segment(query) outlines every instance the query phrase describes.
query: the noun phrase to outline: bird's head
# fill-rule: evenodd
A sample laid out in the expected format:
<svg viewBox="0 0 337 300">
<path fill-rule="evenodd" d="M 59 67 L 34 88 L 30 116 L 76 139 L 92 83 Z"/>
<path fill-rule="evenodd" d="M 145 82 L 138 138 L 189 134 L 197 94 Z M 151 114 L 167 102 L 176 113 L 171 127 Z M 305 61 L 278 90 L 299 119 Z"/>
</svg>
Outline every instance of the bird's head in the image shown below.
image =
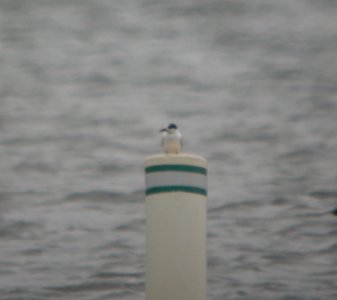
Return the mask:
<svg viewBox="0 0 337 300">
<path fill-rule="evenodd" d="M 170 123 L 167 128 L 167 132 L 169 133 L 173 133 L 178 130 L 178 128 L 176 124 L 172 123 Z"/>
</svg>

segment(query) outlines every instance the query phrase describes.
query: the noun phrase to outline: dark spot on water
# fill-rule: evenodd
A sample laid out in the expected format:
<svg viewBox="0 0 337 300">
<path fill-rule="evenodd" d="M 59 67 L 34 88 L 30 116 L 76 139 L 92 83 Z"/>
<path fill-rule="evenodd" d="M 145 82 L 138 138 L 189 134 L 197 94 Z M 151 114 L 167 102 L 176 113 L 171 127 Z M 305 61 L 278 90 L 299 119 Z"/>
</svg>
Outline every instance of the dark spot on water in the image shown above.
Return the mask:
<svg viewBox="0 0 337 300">
<path fill-rule="evenodd" d="M 229 15 L 231 16 L 236 15 L 240 15 L 244 13 L 249 9 L 248 4 L 232 0 L 230 1 L 214 0 L 216 1 L 205 1 L 193 2 L 193 5 L 188 5 L 184 4 L 170 7 L 166 11 L 172 16 L 177 16 L 206 15 L 210 14 Z"/>
<path fill-rule="evenodd" d="M 41 255 L 43 252 L 44 251 L 40 248 L 33 248 L 31 249 L 27 249 L 23 251 L 22 252 L 23 255 L 30 256 L 34 256 Z"/>
<path fill-rule="evenodd" d="M 312 198 L 313 197 L 320 199 L 326 199 L 337 198 L 337 191 L 321 190 L 316 190 L 318 191 L 314 191 L 309 194 Z"/>
<path fill-rule="evenodd" d="M 92 190 L 94 191 L 82 192 L 76 192 L 72 193 L 65 197 L 65 201 L 101 201 L 105 202 L 108 201 L 113 203 L 120 202 L 129 202 L 143 201 L 144 199 L 144 192 L 143 190 L 135 191 L 131 193 L 121 193 L 110 191 Z"/>
<path fill-rule="evenodd" d="M 271 202 L 275 205 L 281 205 L 279 206 L 287 204 L 289 201 L 288 199 L 282 197 L 278 197 L 276 198 Z"/>
<path fill-rule="evenodd" d="M 78 200 L 86 201 L 90 200 L 91 201 L 114 201 L 122 200 L 123 198 L 123 194 L 110 191 L 90 191 L 88 192 L 80 192 L 76 193 L 76 192 L 69 195 L 64 199 L 67 201 L 80 201 Z"/>
<path fill-rule="evenodd" d="M 144 219 L 140 219 L 134 220 L 133 221 L 122 224 L 116 227 L 115 230 L 120 231 L 127 231 L 136 230 L 140 228 L 144 228 L 145 224 L 145 217 Z"/>
<path fill-rule="evenodd" d="M 31 222 L 23 221 L 17 221 L 12 223 L 6 224 L 1 224 L 0 222 L 0 238 L 13 239 L 32 239 L 38 236 L 38 231 L 41 227 L 39 225 Z"/>
<path fill-rule="evenodd" d="M 99 272 L 92 277 L 97 278 L 126 278 L 130 277 L 133 278 L 141 278 L 145 275 L 144 274 L 143 272 L 129 272 L 125 273 L 119 272 Z"/>
<path fill-rule="evenodd" d="M 85 282 L 81 284 L 79 284 L 51 287 L 48 289 L 53 290 L 58 292 L 71 293 L 78 293 L 86 291 L 88 292 L 97 291 L 102 291 L 114 289 L 129 289 L 134 291 L 141 290 L 144 288 L 144 283 L 143 281 L 133 282 L 128 282 L 122 281 L 118 282 L 108 280 L 110 281 L 104 282 L 106 281 L 95 282 L 97 281 L 91 282 Z"/>
</svg>

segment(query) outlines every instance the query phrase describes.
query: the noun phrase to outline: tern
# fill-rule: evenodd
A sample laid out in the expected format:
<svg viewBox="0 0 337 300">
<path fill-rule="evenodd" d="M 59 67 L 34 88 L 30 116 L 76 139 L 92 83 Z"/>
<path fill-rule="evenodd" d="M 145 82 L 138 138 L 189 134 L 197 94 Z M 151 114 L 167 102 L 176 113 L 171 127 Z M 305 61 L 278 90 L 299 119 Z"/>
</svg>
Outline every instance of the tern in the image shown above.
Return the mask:
<svg viewBox="0 0 337 300">
<path fill-rule="evenodd" d="M 167 128 L 164 128 L 159 131 L 162 132 L 163 136 L 162 137 L 162 142 L 161 144 L 166 154 L 178 154 L 181 152 L 183 144 L 182 141 L 182 135 L 179 130 L 176 124 L 173 123 L 169 124 Z"/>
</svg>

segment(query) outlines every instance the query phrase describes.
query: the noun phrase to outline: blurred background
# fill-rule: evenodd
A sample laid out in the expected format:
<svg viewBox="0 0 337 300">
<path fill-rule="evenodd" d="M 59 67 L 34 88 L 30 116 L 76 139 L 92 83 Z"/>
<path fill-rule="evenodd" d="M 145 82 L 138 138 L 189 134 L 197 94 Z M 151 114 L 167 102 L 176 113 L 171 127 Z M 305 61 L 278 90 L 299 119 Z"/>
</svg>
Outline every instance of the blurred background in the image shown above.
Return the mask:
<svg viewBox="0 0 337 300">
<path fill-rule="evenodd" d="M 298 300 L 335 299 L 337 290 L 337 217 L 331 213 L 337 205 L 337 17 L 337 2 L 332 0 L 124 0 L 0 0 L 0 299 L 96 299 L 144 299 L 145 243 L 144 179 L 143 162 L 146 156 L 161 152 L 159 129 L 171 122 L 177 123 L 184 135 L 185 151 L 205 156 L 209 163 L 208 241 L 208 299 L 213 300 L 242 300 L 267 299 Z"/>
</svg>

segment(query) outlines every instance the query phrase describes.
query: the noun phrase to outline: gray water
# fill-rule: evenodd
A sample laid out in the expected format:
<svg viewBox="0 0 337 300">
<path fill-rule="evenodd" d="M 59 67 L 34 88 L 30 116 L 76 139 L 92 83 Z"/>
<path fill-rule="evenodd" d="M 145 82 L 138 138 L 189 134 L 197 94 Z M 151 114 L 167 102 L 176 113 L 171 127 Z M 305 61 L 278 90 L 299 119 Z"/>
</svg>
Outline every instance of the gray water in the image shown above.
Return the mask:
<svg viewBox="0 0 337 300">
<path fill-rule="evenodd" d="M 170 122 L 177 122 L 185 137 L 185 150 L 207 157 L 209 164 L 208 236 L 208 299 L 245 300 L 263 299 L 304 300 L 337 299 L 337 217 L 330 212 L 337 206 L 337 2 L 332 0 L 142 0 L 57 0 L 0 0 L 0 299 L 75 299 L 144 299 L 145 245 L 145 229 L 143 160 L 147 156 L 160 152 L 158 130 Z"/>
</svg>

